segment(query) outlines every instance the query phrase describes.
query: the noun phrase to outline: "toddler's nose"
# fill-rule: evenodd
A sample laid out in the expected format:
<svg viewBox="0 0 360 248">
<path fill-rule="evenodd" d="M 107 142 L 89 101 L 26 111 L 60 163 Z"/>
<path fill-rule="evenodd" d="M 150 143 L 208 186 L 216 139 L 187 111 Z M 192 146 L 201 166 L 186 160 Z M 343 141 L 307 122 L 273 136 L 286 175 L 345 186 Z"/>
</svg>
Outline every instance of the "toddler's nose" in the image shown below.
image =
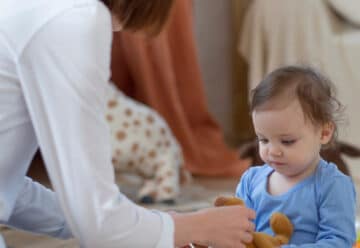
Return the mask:
<svg viewBox="0 0 360 248">
<path fill-rule="evenodd" d="M 271 146 L 269 149 L 269 154 L 274 157 L 278 157 L 283 155 L 283 154 L 280 148 L 276 146 Z"/>
</svg>

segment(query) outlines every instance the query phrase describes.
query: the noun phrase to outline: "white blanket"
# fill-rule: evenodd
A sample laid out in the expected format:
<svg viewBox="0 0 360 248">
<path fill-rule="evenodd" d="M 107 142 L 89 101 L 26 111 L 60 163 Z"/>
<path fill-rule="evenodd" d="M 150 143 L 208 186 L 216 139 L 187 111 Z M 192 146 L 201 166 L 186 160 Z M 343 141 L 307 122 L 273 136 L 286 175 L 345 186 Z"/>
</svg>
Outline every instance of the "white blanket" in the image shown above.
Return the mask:
<svg viewBox="0 0 360 248">
<path fill-rule="evenodd" d="M 337 88 L 340 101 L 345 105 L 348 124 L 340 126 L 340 139 L 356 145 L 360 146 L 360 116 L 359 112 L 360 102 L 360 28 L 358 29 L 336 16 L 328 1 L 320 0 L 253 0 L 247 12 L 238 46 L 239 51 L 249 64 L 249 88 L 251 89 L 258 84 L 265 74 L 280 66 L 290 64 L 310 64 L 319 68 L 333 80 Z"/>
</svg>

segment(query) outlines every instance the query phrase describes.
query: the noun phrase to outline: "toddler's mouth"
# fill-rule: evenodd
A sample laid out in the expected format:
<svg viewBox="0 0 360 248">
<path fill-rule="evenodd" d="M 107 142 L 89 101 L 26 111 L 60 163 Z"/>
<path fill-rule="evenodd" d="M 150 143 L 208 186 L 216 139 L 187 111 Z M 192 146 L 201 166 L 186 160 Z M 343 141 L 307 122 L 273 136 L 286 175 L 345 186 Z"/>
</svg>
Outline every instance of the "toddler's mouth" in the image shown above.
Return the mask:
<svg viewBox="0 0 360 248">
<path fill-rule="evenodd" d="M 286 163 L 275 161 L 270 161 L 270 163 L 268 164 L 275 166 L 284 166 L 285 164 Z"/>
</svg>

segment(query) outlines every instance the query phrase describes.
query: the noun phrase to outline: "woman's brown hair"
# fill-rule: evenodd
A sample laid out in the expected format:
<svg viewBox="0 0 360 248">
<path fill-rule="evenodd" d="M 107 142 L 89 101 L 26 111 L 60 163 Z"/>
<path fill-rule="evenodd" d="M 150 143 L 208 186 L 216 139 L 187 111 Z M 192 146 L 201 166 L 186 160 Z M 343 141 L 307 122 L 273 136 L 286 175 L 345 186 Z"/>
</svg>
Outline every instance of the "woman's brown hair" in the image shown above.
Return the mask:
<svg viewBox="0 0 360 248">
<path fill-rule="evenodd" d="M 156 34 L 160 32 L 167 20 L 171 9 L 175 0 L 101 0 L 109 9 L 113 15 L 117 18 L 122 25 L 124 29 L 133 31 L 144 30 L 152 34 Z"/>
<path fill-rule="evenodd" d="M 305 117 L 312 122 L 315 126 L 330 123 L 334 123 L 334 139 L 337 135 L 337 123 L 342 120 L 342 116 L 344 108 L 342 104 L 336 99 L 334 86 L 330 79 L 325 76 L 315 69 L 307 66 L 286 66 L 275 70 L 265 77 L 263 81 L 253 90 L 250 105 L 251 112 L 267 103 L 271 100 L 281 96 L 285 96 L 289 99 L 294 99 L 294 97 L 298 99 L 302 108 Z"/>
</svg>

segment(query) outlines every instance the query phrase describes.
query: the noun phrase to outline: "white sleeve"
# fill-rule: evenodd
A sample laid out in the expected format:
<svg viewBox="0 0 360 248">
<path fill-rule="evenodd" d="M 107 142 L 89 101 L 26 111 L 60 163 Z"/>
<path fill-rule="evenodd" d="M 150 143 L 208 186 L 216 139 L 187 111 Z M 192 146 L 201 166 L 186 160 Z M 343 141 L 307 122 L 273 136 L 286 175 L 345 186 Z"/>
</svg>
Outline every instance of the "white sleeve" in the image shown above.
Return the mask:
<svg viewBox="0 0 360 248">
<path fill-rule="evenodd" d="M 25 99 L 52 184 L 67 222 L 73 234 L 84 247 L 161 247 L 168 248 L 174 246 L 174 225 L 170 215 L 160 212 L 147 210 L 135 205 L 120 193 L 115 181 L 111 160 L 109 132 L 105 119 L 105 86 L 109 78 L 111 39 L 111 22 L 109 12 L 97 0 L 95 5 L 82 5 L 57 17 L 40 29 L 24 49 L 18 59 L 18 70 Z"/>
<path fill-rule="evenodd" d="M 42 185 L 33 181 L 29 178 L 25 176 L 24 184 L 16 201 L 15 207 L 12 212 L 12 214 L 6 224 L 13 227 L 24 230 L 49 235 L 58 238 L 67 239 L 72 237 L 71 232 L 66 224 L 62 211 L 59 208 L 58 202 L 53 192 Z"/>
</svg>

